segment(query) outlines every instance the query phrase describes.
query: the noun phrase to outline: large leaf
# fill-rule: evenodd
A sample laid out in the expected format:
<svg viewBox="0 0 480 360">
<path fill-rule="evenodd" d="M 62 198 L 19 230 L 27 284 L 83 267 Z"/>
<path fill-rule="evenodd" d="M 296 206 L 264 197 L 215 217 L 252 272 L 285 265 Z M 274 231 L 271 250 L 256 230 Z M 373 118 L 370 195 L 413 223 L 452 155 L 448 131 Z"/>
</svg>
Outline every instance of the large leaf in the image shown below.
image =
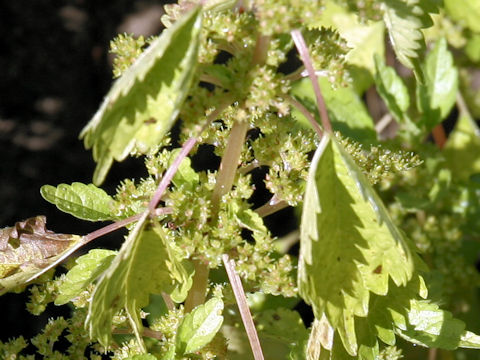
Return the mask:
<svg viewBox="0 0 480 360">
<path fill-rule="evenodd" d="M 427 55 L 424 67 L 425 81 L 423 84 L 419 84 L 417 88 L 417 95 L 419 108 L 423 115 L 420 123 L 429 131 L 436 125 L 446 118 L 451 110 L 455 102 L 458 86 L 458 72 L 454 65 L 452 54 L 447 50 L 447 43 L 445 39 L 441 37 L 435 45 L 434 49 Z"/>
<path fill-rule="evenodd" d="M 451 17 L 469 28 L 474 32 L 480 32 L 480 23 L 478 20 L 480 17 L 480 0 L 445 0 L 445 8 L 447 12 Z"/>
<path fill-rule="evenodd" d="M 127 238 L 111 265 L 100 279 L 94 292 L 88 313 L 87 322 L 91 337 L 98 339 L 100 343 L 106 346 L 111 342 L 112 318 L 120 309 L 124 308 L 137 338 L 141 342 L 141 335 L 142 325 L 139 310 L 148 304 L 150 294 L 163 292 L 170 293 L 177 287 L 189 283 L 190 275 L 180 261 L 176 258 L 173 247 L 162 228 L 158 225 L 148 229 L 146 223 L 148 216 L 147 211 L 138 222 Z"/>
<path fill-rule="evenodd" d="M 468 177 L 476 173 L 480 173 L 480 130 L 475 122 L 468 113 L 462 112 L 453 131 L 449 136 L 448 140 L 445 147 L 444 153 L 447 160 L 447 165 L 452 171 L 455 178 L 462 179 L 468 179 Z"/>
<path fill-rule="evenodd" d="M 92 184 L 87 185 L 79 182 L 75 182 L 70 185 L 66 184 L 61 184 L 56 187 L 49 185 L 42 186 L 40 191 L 43 198 L 51 203 L 56 205 L 59 209 L 76 217 L 84 220 L 95 221 L 102 221 L 115 219 L 113 212 L 113 204 L 115 200 L 111 197 L 103 190 Z"/>
<path fill-rule="evenodd" d="M 223 301 L 219 298 L 214 297 L 204 304 L 198 306 L 191 312 L 185 315 L 177 330 L 176 339 L 176 354 L 181 355 L 193 353 L 211 342 L 214 337 L 219 330 L 223 321 L 223 317 L 221 314 L 224 306 Z"/>
<path fill-rule="evenodd" d="M 58 288 L 58 295 L 55 300 L 55 305 L 63 305 L 79 295 L 100 275 L 107 269 L 116 255 L 116 251 L 101 249 L 94 249 L 89 251 L 89 253 L 76 259 L 76 265 L 70 269 L 66 275 L 64 280 Z"/>
<path fill-rule="evenodd" d="M 370 144 L 376 142 L 376 134 L 373 121 L 361 99 L 355 92 L 352 87 L 345 87 L 334 89 L 331 88 L 331 84 L 325 78 L 319 78 L 319 83 L 323 96 L 325 100 L 329 116 L 334 130 L 339 131 L 345 136 L 350 137 L 359 142 L 366 144 Z M 291 92 L 297 98 L 309 109 L 312 114 L 318 114 L 315 97 L 310 79 L 306 78 L 293 83 Z M 293 114 L 299 121 L 310 126 L 308 120 L 298 111 L 294 109 Z"/>
<path fill-rule="evenodd" d="M 36 274 L 43 271 L 43 269 L 57 260 L 73 246 L 83 238 L 77 235 L 58 234 L 46 229 L 46 218 L 43 216 L 38 216 L 17 223 L 12 227 L 0 229 L 0 295 L 16 287 L 24 284 Z"/>
<path fill-rule="evenodd" d="M 414 258 L 407 243 L 390 218 L 383 204 L 360 170 L 341 146 L 334 140 L 325 135 L 314 156 L 308 176 L 301 223 L 301 244 L 298 275 L 299 292 L 306 302 L 312 305 L 315 316 L 319 320 L 325 314 L 329 322 L 338 332 L 348 352 L 352 355 L 356 355 L 358 347 L 355 332 L 355 316 L 366 317 L 369 310 L 370 292 L 380 295 L 386 295 L 389 288 L 388 283 L 391 278 L 397 287 L 406 285 L 414 274 Z"/>
<path fill-rule="evenodd" d="M 431 2 L 423 0 L 383 0 L 381 4 L 384 19 L 392 46 L 400 62 L 407 67 L 413 70 L 418 78 L 422 81 L 423 75 L 420 66 L 420 61 L 426 48 L 425 43 L 424 36 L 421 30 L 432 25 L 432 20 L 428 12 L 436 9 L 430 7 Z"/>
<path fill-rule="evenodd" d="M 189 89 L 194 74 L 198 51 L 201 22 L 201 10 L 197 7 L 164 31 L 121 77 L 113 85 L 96 114 L 82 131 L 81 135 L 87 148 L 93 148 L 93 158 L 98 162 L 94 175 L 94 184 L 101 184 L 114 160 L 121 161 L 133 150 L 144 153 L 155 147 L 173 124 Z"/>
</svg>

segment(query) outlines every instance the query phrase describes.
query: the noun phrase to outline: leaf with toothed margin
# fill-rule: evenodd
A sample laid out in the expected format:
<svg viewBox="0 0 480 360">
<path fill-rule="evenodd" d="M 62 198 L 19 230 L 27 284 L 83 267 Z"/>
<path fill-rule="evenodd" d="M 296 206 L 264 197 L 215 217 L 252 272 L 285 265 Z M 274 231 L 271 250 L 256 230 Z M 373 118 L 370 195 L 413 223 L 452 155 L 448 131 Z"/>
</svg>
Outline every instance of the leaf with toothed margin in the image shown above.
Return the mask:
<svg viewBox="0 0 480 360">
<path fill-rule="evenodd" d="M 160 225 L 151 225 L 147 223 L 148 212 L 145 212 L 128 236 L 117 255 L 110 266 L 101 277 L 95 289 L 89 308 L 86 324 L 92 338 L 97 339 L 103 346 L 108 346 L 112 338 L 112 318 L 121 309 L 125 309 L 131 325 L 139 343 L 143 344 L 141 337 L 142 325 L 139 311 L 149 303 L 150 294 L 159 294 L 163 292 L 171 294 L 181 288 L 184 295 L 188 289 L 182 289 L 191 284 L 191 274 L 183 262 L 177 259 L 173 243 L 169 239 Z"/>
<path fill-rule="evenodd" d="M 298 276 L 299 291 L 303 299 L 312 306 L 316 318 L 320 319 L 324 314 L 334 329 L 338 332 L 347 351 L 353 356 L 357 353 L 358 345 L 355 333 L 355 317 L 364 317 L 368 315 L 370 294 L 387 295 L 389 288 L 389 278 L 398 286 L 404 286 L 410 281 L 414 273 L 414 257 L 407 242 L 392 221 L 379 197 L 351 158 L 336 140 L 325 134 L 313 158 L 308 176 L 301 223 L 301 243 Z"/>
<path fill-rule="evenodd" d="M 49 185 L 42 186 L 40 192 L 43 198 L 49 202 L 57 206 L 57 208 L 78 218 L 90 221 L 99 221 L 112 220 L 116 218 L 113 211 L 115 200 L 103 190 L 92 184 L 87 185 L 79 182 L 75 182 L 70 185 L 66 184 L 61 184 L 56 187 Z"/>
<path fill-rule="evenodd" d="M 173 124 L 177 116 L 190 87 L 196 66 L 202 15 L 200 7 L 196 7 L 161 34 L 141 55 L 134 63 L 113 85 L 96 114 L 83 130 L 80 135 L 87 149 L 93 148 L 93 157 L 97 164 L 92 182 L 98 185 L 103 182 L 114 160 L 123 161 L 131 151 L 146 153 L 156 146 Z"/>
</svg>

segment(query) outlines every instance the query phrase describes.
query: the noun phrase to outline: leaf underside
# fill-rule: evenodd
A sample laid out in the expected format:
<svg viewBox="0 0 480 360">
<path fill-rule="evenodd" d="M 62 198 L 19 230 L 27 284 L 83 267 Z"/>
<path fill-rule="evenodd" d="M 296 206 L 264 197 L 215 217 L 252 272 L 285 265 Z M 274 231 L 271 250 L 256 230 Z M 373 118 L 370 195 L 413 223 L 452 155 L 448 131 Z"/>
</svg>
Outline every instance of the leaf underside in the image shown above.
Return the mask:
<svg viewBox="0 0 480 360">
<path fill-rule="evenodd" d="M 113 85 L 97 112 L 81 133 L 86 149 L 93 148 L 93 157 L 97 164 L 93 180 L 97 185 L 103 182 L 114 160 L 121 161 L 132 151 L 143 153 L 153 150 L 173 124 L 190 87 L 196 65 L 201 24 L 201 9 L 197 7 L 163 32 L 121 77 Z"/>
</svg>

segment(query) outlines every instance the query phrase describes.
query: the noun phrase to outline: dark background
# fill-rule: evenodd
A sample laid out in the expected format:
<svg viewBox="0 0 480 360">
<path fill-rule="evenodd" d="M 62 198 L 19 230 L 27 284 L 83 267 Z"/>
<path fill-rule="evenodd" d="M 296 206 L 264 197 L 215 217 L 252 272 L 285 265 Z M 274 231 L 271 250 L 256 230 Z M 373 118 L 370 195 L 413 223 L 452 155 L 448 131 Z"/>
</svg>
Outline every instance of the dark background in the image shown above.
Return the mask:
<svg viewBox="0 0 480 360">
<path fill-rule="evenodd" d="M 11 226 L 16 222 L 37 215 L 46 215 L 47 227 L 56 232 L 85 234 L 97 228 L 101 225 L 82 221 L 63 213 L 41 198 L 39 190 L 42 185 L 75 182 L 90 183 L 94 168 L 91 152 L 84 149 L 82 142 L 78 140 L 78 134 L 95 112 L 112 83 L 111 56 L 108 52 L 110 39 L 123 32 L 148 35 L 160 33 L 162 26 L 160 20 L 164 1 L 130 0 L 97 1 L 89 0 L 0 0 L 0 228 Z M 0 297 L 1 341 L 21 335 L 27 338 L 34 336 L 43 328 L 48 318 L 69 311 L 49 304 L 46 312 L 39 317 L 31 316 L 25 309 L 26 294 L 7 294 Z M 104 187 L 112 195 L 119 179 L 141 177 L 143 164 L 137 160 L 115 165 Z M 113 234 L 107 241 L 122 242 L 122 234 Z"/>
</svg>

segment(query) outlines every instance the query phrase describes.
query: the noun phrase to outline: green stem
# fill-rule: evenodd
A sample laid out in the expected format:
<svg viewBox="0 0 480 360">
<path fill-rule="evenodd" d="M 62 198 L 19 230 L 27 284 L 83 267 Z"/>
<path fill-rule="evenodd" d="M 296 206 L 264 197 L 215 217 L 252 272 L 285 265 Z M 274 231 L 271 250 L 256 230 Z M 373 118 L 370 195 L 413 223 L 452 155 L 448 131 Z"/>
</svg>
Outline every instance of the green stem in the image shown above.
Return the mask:
<svg viewBox="0 0 480 360">
<path fill-rule="evenodd" d="M 185 302 L 184 309 L 185 313 L 189 313 L 197 306 L 205 302 L 206 291 L 208 283 L 209 272 L 209 268 L 207 264 L 200 260 L 194 259 L 193 263 L 195 270 L 195 274 L 193 279 L 193 283 L 192 287 L 189 292 L 187 298 Z"/>
</svg>

